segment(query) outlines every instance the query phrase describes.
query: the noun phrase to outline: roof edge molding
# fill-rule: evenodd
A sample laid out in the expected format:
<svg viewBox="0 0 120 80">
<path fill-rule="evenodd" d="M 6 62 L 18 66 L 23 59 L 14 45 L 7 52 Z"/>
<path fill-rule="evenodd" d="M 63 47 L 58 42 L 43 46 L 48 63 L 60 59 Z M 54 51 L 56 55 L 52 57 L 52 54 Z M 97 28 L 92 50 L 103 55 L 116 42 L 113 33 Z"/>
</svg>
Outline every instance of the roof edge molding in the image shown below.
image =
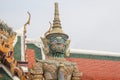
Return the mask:
<svg viewBox="0 0 120 80">
<path fill-rule="evenodd" d="M 70 53 L 75 54 L 87 54 L 96 55 L 105 56 L 109 56 L 120 57 L 120 53 L 114 52 L 102 51 L 93 50 L 89 50 L 77 49 L 70 49 Z"/>
</svg>

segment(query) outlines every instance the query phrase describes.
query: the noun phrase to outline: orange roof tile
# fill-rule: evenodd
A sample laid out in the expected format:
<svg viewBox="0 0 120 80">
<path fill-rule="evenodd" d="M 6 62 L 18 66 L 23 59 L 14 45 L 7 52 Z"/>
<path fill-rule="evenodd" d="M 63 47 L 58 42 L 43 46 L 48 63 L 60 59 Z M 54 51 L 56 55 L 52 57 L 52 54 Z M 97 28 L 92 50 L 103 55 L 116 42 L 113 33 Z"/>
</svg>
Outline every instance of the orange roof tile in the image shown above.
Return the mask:
<svg viewBox="0 0 120 80">
<path fill-rule="evenodd" d="M 67 58 L 67 60 L 74 62 L 76 62 L 78 65 L 80 71 L 83 72 L 82 80 L 120 80 L 120 61 L 116 61 L 104 60 L 88 59 L 76 58 Z"/>
<path fill-rule="evenodd" d="M 28 61 L 28 68 L 32 68 L 33 66 L 33 64 L 34 66 L 36 62 L 35 59 L 35 53 L 33 49 L 26 49 L 26 58 Z"/>
</svg>

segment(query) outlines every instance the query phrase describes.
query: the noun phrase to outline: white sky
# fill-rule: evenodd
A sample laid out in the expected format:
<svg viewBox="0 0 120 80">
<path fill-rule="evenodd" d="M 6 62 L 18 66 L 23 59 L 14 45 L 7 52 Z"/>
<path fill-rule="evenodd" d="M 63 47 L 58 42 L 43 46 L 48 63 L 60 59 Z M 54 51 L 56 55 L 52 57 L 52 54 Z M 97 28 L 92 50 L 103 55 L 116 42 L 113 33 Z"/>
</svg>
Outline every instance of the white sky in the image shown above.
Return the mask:
<svg viewBox="0 0 120 80">
<path fill-rule="evenodd" d="M 49 27 L 49 21 L 53 22 L 54 10 L 54 2 L 58 2 L 59 4 L 60 20 L 61 18 L 62 27 L 65 33 L 66 33 L 70 36 L 71 42 L 71 48 L 94 50 L 112 51 L 116 52 L 120 52 L 120 36 L 119 38 L 120 30 L 120 0 L 0 0 L 1 4 L 0 5 L 0 19 L 4 20 L 5 21 L 15 30 L 16 30 L 22 27 L 26 21 L 28 17 L 27 12 L 28 10 L 31 14 L 31 22 L 30 26 L 27 27 L 27 37 L 30 38 L 39 38 L 46 32 Z"/>
</svg>

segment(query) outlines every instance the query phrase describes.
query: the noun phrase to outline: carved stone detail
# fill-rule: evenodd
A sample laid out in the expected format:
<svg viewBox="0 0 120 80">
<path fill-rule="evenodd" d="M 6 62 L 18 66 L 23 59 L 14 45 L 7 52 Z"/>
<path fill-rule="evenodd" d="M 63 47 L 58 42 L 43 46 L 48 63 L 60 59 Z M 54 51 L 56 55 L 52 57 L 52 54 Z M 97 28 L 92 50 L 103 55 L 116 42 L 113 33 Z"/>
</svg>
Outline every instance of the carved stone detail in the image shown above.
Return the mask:
<svg viewBox="0 0 120 80">
<path fill-rule="evenodd" d="M 37 75 L 38 76 L 39 74 L 39 80 L 40 79 L 42 79 L 44 75 L 44 79 L 47 80 L 80 80 L 80 78 L 81 74 L 80 74 L 76 64 L 65 60 L 66 59 L 50 58 L 52 59 L 40 60 L 36 63 L 38 64 L 40 64 L 42 65 L 38 67 L 40 68 L 36 70 L 34 69 L 33 68 L 34 72 L 31 70 L 31 73 L 34 74 L 33 76 L 37 78 L 38 78 L 38 77 L 35 76 Z M 37 71 L 41 72 L 38 74 Z"/>
</svg>

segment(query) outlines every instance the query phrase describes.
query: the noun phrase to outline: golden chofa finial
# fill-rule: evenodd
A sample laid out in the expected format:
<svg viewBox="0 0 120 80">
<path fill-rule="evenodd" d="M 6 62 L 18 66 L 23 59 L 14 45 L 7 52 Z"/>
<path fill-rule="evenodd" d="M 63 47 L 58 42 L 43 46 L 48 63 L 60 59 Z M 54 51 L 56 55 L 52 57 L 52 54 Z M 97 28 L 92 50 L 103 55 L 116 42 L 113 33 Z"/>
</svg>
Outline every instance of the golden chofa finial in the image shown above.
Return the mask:
<svg viewBox="0 0 120 80">
<path fill-rule="evenodd" d="M 27 23 L 29 25 L 30 24 L 31 14 L 28 12 L 27 12 L 29 16 L 28 20 L 27 21 L 24 25 L 24 31 L 26 34 L 26 29 Z"/>
</svg>

